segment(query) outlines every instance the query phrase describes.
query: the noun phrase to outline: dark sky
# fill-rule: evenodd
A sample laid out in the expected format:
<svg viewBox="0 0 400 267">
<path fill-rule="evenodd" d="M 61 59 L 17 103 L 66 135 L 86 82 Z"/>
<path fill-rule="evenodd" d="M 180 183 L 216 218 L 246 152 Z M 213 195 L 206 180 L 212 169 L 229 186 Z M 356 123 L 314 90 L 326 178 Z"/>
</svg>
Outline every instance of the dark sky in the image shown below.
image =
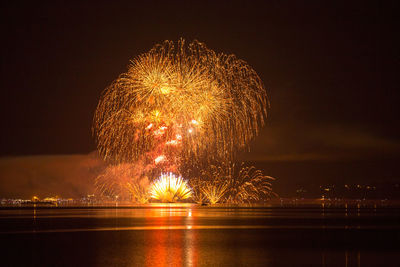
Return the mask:
<svg viewBox="0 0 400 267">
<path fill-rule="evenodd" d="M 264 82 L 271 99 L 271 108 L 268 124 L 252 146 L 251 153 L 241 157 L 257 162 L 282 180 L 282 186 L 292 180 L 319 179 L 326 175 L 334 179 L 342 174 L 345 179 L 361 179 L 365 177 L 377 179 L 398 180 L 397 164 L 400 152 L 399 100 L 399 67 L 400 59 L 397 18 L 399 10 L 392 1 L 265 1 L 266 3 L 254 1 L 129 1 L 125 2 L 111 1 L 76 2 L 70 1 L 33 1 L 1 3 L 1 83 L 2 102 L 0 106 L 2 121 L 0 136 L 0 155 L 4 157 L 15 156 L 55 154 L 86 154 L 96 149 L 91 132 L 92 117 L 101 92 L 121 73 L 125 71 L 130 59 L 150 49 L 153 45 L 166 39 L 173 40 L 183 37 L 188 40 L 198 39 L 217 52 L 233 53 L 253 66 Z"/>
</svg>

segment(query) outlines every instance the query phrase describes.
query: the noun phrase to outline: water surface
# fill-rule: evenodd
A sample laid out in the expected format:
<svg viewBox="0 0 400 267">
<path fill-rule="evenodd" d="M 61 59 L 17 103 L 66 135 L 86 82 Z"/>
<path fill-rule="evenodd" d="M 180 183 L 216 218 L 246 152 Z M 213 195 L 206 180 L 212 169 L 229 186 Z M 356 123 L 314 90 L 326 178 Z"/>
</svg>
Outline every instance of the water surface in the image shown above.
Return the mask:
<svg viewBox="0 0 400 267">
<path fill-rule="evenodd" d="M 32 266 L 399 266 L 400 240 L 400 217 L 398 208 L 373 208 L 271 207 L 244 208 L 234 207 L 201 207 L 194 205 L 158 205 L 154 206 L 107 208 L 61 208 L 5 209 L 0 210 L 0 235 L 2 246 L 2 261 L 5 266 L 17 265 Z"/>
</svg>

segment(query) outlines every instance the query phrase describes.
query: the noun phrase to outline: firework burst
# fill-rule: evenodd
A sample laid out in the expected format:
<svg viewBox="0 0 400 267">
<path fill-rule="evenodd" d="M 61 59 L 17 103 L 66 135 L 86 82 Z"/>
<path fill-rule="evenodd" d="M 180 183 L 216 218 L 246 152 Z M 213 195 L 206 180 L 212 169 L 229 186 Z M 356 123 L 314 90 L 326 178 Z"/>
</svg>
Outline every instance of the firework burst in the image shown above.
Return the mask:
<svg viewBox="0 0 400 267">
<path fill-rule="evenodd" d="M 161 176 L 151 184 L 150 189 L 150 194 L 151 198 L 165 202 L 170 203 L 175 202 L 189 198 L 191 196 L 192 192 L 186 181 L 181 177 L 176 177 L 174 174 L 170 173 L 168 174 L 161 174 Z"/>
<path fill-rule="evenodd" d="M 214 181 L 207 183 L 207 181 L 201 189 L 206 199 L 208 199 L 209 203 L 212 205 L 217 203 L 221 200 L 222 200 L 225 194 L 226 194 L 229 187 L 229 180 L 227 181 L 222 181 L 214 180 Z"/>
<path fill-rule="evenodd" d="M 272 186 L 271 182 L 276 179 L 270 176 L 263 175 L 262 171 L 257 169 L 253 166 L 249 167 L 245 167 L 242 162 L 241 170 L 235 175 L 235 166 L 233 165 L 229 170 L 231 179 L 229 192 L 227 200 L 228 203 L 233 203 L 237 204 L 246 203 L 257 202 L 269 199 L 277 195 L 272 191 Z"/>
<path fill-rule="evenodd" d="M 246 167 L 243 163 L 239 166 L 237 166 L 233 163 L 225 163 L 219 166 L 212 166 L 207 170 L 203 171 L 203 176 L 201 182 L 201 186 L 193 188 L 196 192 L 198 190 L 202 191 L 194 194 L 198 194 L 202 193 L 210 204 L 222 203 L 233 204 L 240 204 L 264 201 L 276 196 L 272 189 L 271 181 L 276 180 L 272 177 L 264 175 L 261 170 L 257 170 L 254 166 Z"/>
<path fill-rule="evenodd" d="M 246 62 L 237 58 L 233 55 L 218 54 L 206 47 L 206 45 L 197 41 L 188 44 L 182 39 L 175 43 L 169 41 L 156 45 L 149 51 L 132 60 L 127 72 L 123 74 L 104 91 L 95 112 L 93 129 L 95 134 L 99 151 L 103 158 L 112 163 L 131 162 L 142 160 L 153 164 L 164 171 L 176 171 L 182 161 L 193 161 L 206 158 L 223 159 L 231 159 L 237 150 L 246 147 L 249 141 L 256 136 L 264 121 L 268 104 L 266 92 L 258 75 Z"/>
</svg>

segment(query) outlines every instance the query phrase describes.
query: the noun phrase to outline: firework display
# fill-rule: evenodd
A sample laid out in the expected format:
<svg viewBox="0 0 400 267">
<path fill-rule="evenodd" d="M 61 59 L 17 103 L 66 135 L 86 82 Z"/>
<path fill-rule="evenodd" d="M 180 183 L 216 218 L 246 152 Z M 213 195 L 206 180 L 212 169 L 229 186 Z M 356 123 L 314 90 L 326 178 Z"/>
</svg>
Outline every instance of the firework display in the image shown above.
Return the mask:
<svg viewBox="0 0 400 267">
<path fill-rule="evenodd" d="M 214 181 L 208 184 L 207 181 L 201 189 L 203 194 L 210 204 L 215 204 L 219 202 L 223 197 L 227 191 L 229 185 L 229 181 Z"/>
<path fill-rule="evenodd" d="M 271 197 L 276 196 L 272 190 L 272 186 L 271 182 L 276 179 L 272 178 L 274 177 L 263 175 L 262 170 L 258 170 L 253 166 L 247 167 L 242 165 L 240 169 L 236 174 L 235 171 L 235 165 L 228 169 L 230 182 L 229 193 L 228 191 L 226 202 L 239 204 L 242 203 L 247 203 L 256 202 L 262 200 L 270 199 Z"/>
<path fill-rule="evenodd" d="M 179 200 L 183 200 L 188 198 L 191 196 L 192 192 L 186 181 L 181 177 L 176 177 L 174 174 L 170 173 L 168 174 L 162 174 L 158 179 L 154 181 L 150 187 L 150 194 L 152 198 L 159 200 L 162 202 L 166 202 L 168 203 L 175 202 Z"/>
<path fill-rule="evenodd" d="M 187 43 L 182 38 L 178 42 L 166 41 L 153 47 L 150 51 L 135 58 L 131 61 L 127 72 L 122 74 L 103 92 L 95 112 L 93 127 L 99 153 L 110 166 L 96 179 L 96 184 L 101 194 L 122 196 L 138 203 L 144 203 L 152 199 L 164 202 L 173 202 L 190 198 L 197 203 L 207 202 L 213 204 L 220 202 L 242 203 L 261 200 L 263 195 L 268 197 L 271 190 L 268 177 L 252 168 L 245 168 L 235 175 L 227 164 L 234 160 L 236 152 L 248 146 L 250 140 L 254 139 L 264 123 L 269 103 L 263 83 L 255 71 L 244 61 L 233 56 L 214 52 L 203 43 L 196 41 Z M 197 178 L 211 163 L 220 165 L 212 170 L 212 179 Z M 182 178 L 183 173 L 188 182 Z M 188 181 L 194 189 L 189 188 Z"/>
<path fill-rule="evenodd" d="M 264 121 L 268 104 L 266 92 L 258 75 L 245 61 L 238 59 L 233 55 L 218 54 L 207 48 L 204 44 L 197 41 L 188 44 L 182 39 L 175 43 L 168 41 L 155 46 L 149 51 L 132 60 L 127 72 L 121 75 L 103 93 L 95 113 L 94 128 L 99 151 L 105 160 L 115 163 L 130 162 L 145 158 L 147 162 L 162 166 L 163 171 L 177 171 L 181 160 L 211 158 L 230 159 L 236 150 L 245 147 L 257 134 Z"/>
<path fill-rule="evenodd" d="M 216 166 L 210 166 L 209 170 L 203 171 L 203 177 L 197 183 L 201 182 L 200 186 L 193 187 L 194 191 L 194 194 L 202 194 L 208 203 L 212 204 L 219 203 L 239 204 L 257 202 L 275 197 L 276 195 L 272 190 L 272 186 L 271 182 L 276 179 L 269 176 L 263 175 L 262 171 L 257 169 L 253 166 L 248 167 L 243 164 L 239 165 L 229 162 Z"/>
</svg>

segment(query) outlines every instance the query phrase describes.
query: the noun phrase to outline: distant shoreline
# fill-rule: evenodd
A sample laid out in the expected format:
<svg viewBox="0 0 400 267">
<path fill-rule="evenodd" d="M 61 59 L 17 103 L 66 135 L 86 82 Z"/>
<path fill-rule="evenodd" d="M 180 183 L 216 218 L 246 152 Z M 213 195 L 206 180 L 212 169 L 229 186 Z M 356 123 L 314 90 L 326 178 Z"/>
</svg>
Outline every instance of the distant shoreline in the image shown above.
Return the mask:
<svg viewBox="0 0 400 267">
<path fill-rule="evenodd" d="M 14 204 L 6 204 L 0 205 L 0 210 L 3 209 L 106 209 L 110 208 L 127 209 L 167 208 L 230 208 L 253 209 L 263 209 L 268 208 L 272 209 L 287 208 L 306 208 L 353 209 L 390 208 L 395 208 L 400 207 L 400 200 L 365 200 L 343 199 L 307 199 L 285 198 L 278 199 L 275 199 L 265 203 L 241 204 L 224 204 L 204 205 L 193 203 L 159 203 L 137 204 L 126 202 L 107 202 L 91 204 L 58 204 L 49 202 L 45 202 Z"/>
</svg>

